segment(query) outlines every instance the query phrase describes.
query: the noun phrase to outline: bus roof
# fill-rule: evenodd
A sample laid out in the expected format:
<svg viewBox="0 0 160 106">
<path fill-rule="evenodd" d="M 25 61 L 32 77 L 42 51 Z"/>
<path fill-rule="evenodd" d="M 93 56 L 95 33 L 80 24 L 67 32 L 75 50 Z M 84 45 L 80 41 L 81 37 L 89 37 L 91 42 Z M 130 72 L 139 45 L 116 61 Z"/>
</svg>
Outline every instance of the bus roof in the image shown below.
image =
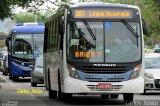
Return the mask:
<svg viewBox="0 0 160 106">
<path fill-rule="evenodd" d="M 14 26 L 11 31 L 13 33 L 44 33 L 44 30 L 45 26 Z"/>
<path fill-rule="evenodd" d="M 88 3 L 77 3 L 70 6 L 70 8 L 83 7 L 117 7 L 130 8 L 134 8 L 139 9 L 138 6 L 136 6 L 125 4 L 117 4 L 109 3 L 95 2 L 90 2 Z"/>
</svg>

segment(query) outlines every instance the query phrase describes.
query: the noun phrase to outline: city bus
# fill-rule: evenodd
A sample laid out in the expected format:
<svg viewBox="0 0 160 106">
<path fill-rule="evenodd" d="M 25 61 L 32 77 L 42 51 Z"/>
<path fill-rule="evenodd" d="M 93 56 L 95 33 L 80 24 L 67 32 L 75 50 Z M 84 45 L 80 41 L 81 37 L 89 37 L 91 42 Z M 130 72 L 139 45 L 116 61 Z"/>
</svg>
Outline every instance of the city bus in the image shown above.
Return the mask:
<svg viewBox="0 0 160 106">
<path fill-rule="evenodd" d="M 144 21 L 141 17 L 140 9 L 136 6 L 121 4 L 97 3 L 78 3 L 64 8 L 60 8 L 57 12 L 48 18 L 45 24 L 44 51 L 44 74 L 45 86 L 48 91 L 49 98 L 54 99 L 58 97 L 65 101 L 72 98 L 73 94 L 99 94 L 103 98 L 118 98 L 118 94 L 123 94 L 124 102 L 132 102 L 134 97 L 134 93 L 143 93 L 144 87 L 144 72 L 143 47 L 144 43 L 143 38 L 143 30 L 147 35 L 147 30 L 146 25 Z"/>
<path fill-rule="evenodd" d="M 6 41 L 6 45 L 8 48 L 8 65 L 9 79 L 13 79 L 13 81 L 18 81 L 19 79 L 19 77 L 31 77 L 31 73 L 34 65 L 35 59 L 39 57 L 41 55 L 43 55 L 43 50 L 44 32 L 45 27 L 44 23 L 18 23 L 17 25 L 12 28 L 9 36 Z"/>
</svg>

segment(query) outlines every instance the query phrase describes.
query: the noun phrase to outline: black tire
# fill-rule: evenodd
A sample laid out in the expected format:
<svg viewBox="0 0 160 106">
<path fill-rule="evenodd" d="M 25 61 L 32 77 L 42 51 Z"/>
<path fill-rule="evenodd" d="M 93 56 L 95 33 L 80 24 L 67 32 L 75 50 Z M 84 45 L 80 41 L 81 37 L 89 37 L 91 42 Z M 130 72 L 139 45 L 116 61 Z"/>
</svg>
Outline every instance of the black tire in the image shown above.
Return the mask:
<svg viewBox="0 0 160 106">
<path fill-rule="evenodd" d="M 58 89 L 59 87 L 58 95 L 58 99 L 61 99 L 59 100 L 63 99 L 63 96 L 61 91 L 61 87 L 60 76 L 59 69 L 58 72 Z"/>
<path fill-rule="evenodd" d="M 49 69 L 48 72 L 48 84 L 49 88 L 48 89 L 48 93 L 49 99 L 56 99 L 57 97 L 57 91 L 51 90 L 50 78 L 49 73 Z"/>
<path fill-rule="evenodd" d="M 119 95 L 117 94 L 111 94 L 110 97 L 112 99 L 117 99 Z"/>
<path fill-rule="evenodd" d="M 145 88 L 143 94 L 145 95 L 146 94 L 146 90 Z"/>
<path fill-rule="evenodd" d="M 56 99 L 57 97 L 57 91 L 51 90 L 48 91 L 49 99 Z"/>
<path fill-rule="evenodd" d="M 109 99 L 109 94 L 101 94 L 101 98 L 104 99 Z"/>
<path fill-rule="evenodd" d="M 3 71 L 3 75 L 7 76 L 8 73 Z"/>
<path fill-rule="evenodd" d="M 35 83 L 31 82 L 31 86 L 36 87 L 38 85 Z"/>
<path fill-rule="evenodd" d="M 124 103 L 127 104 L 133 102 L 133 100 L 134 94 L 132 93 L 127 93 L 123 94 Z"/>
<path fill-rule="evenodd" d="M 12 80 L 14 78 L 10 75 L 9 74 L 9 79 Z"/>
<path fill-rule="evenodd" d="M 19 78 L 18 76 L 13 76 L 13 81 L 16 82 L 20 79 Z"/>
<path fill-rule="evenodd" d="M 72 95 L 72 93 L 63 93 L 63 102 L 67 102 L 66 103 L 71 101 Z"/>
</svg>

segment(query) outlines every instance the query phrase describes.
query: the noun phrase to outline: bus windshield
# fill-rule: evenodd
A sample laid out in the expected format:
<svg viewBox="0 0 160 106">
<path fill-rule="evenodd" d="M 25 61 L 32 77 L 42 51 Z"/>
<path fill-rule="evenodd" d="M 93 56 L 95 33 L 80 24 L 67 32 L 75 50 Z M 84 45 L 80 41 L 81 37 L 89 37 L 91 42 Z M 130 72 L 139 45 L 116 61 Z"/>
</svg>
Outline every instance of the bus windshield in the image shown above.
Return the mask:
<svg viewBox="0 0 160 106">
<path fill-rule="evenodd" d="M 17 35 L 13 35 L 12 45 L 13 47 L 12 51 L 13 55 L 13 56 L 21 58 L 28 58 L 26 59 L 31 58 L 33 58 L 33 43 L 32 34 L 15 34 Z"/>
<path fill-rule="evenodd" d="M 138 36 L 136 37 L 130 29 L 121 21 L 114 22 L 110 21 L 82 21 L 70 21 L 68 25 L 67 44 L 67 59 L 76 62 L 98 62 L 113 63 L 130 62 L 134 62 L 140 60 L 141 56 L 141 46 L 140 39 L 141 41 L 140 24 L 137 22 L 127 22 L 136 32 Z"/>
<path fill-rule="evenodd" d="M 13 56 L 21 58 L 30 59 L 36 58 L 40 56 L 41 55 L 42 55 L 43 50 L 43 46 L 44 34 L 16 34 L 14 35 L 13 36 L 12 45 L 13 47 L 12 52 Z"/>
</svg>

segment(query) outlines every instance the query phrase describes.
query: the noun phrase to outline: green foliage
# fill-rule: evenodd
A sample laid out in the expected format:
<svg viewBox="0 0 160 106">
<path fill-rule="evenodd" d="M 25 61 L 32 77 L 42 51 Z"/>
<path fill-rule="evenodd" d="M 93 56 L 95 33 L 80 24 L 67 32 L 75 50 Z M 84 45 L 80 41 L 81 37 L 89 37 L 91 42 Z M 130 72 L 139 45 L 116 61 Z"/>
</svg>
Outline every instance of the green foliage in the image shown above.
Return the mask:
<svg viewBox="0 0 160 106">
<path fill-rule="evenodd" d="M 10 16 L 11 14 L 10 7 L 10 3 L 6 0 L 0 0 L 0 20 Z"/>
<path fill-rule="evenodd" d="M 2 20 L 7 17 L 10 17 L 12 15 L 11 12 L 11 6 L 16 5 L 23 7 L 27 7 L 31 1 L 35 1 L 33 0 L 0 0 L 0 20 Z"/>
<path fill-rule="evenodd" d="M 24 12 L 20 12 L 22 13 L 19 13 L 13 16 L 13 18 L 17 23 L 22 22 L 35 22 L 35 14 Z M 45 17 L 46 19 L 45 14 L 38 13 L 36 14 L 37 20 L 36 18 L 37 22 L 45 22 Z"/>
</svg>

